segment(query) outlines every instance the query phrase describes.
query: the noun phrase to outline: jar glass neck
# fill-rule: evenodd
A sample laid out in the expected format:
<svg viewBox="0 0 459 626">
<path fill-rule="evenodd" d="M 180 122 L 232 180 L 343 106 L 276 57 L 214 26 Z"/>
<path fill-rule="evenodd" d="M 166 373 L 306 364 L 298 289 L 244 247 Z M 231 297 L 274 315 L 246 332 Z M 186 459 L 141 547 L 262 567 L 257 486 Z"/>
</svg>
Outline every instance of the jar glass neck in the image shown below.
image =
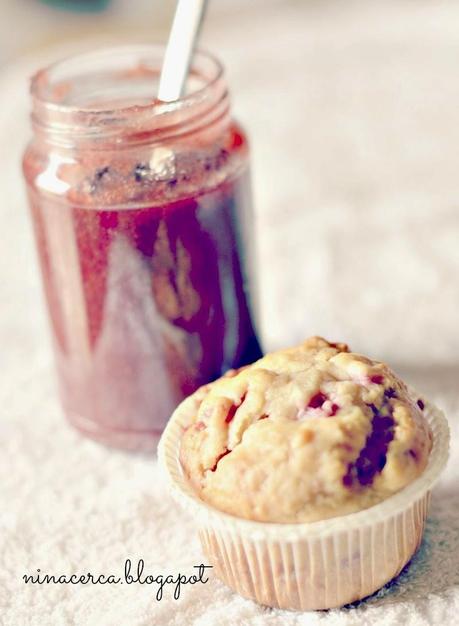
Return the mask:
<svg viewBox="0 0 459 626">
<path fill-rule="evenodd" d="M 124 46 L 81 55 L 69 58 L 37 73 L 32 79 L 31 90 L 33 103 L 32 122 L 35 132 L 50 143 L 66 147 L 84 144 L 87 148 L 102 149 L 109 147 L 161 143 L 184 140 L 192 134 L 228 123 L 229 115 L 229 97 L 222 67 L 211 55 L 201 52 L 195 54 L 184 96 L 176 101 L 167 103 L 158 100 L 156 96 L 164 51 L 164 46 Z"/>
</svg>

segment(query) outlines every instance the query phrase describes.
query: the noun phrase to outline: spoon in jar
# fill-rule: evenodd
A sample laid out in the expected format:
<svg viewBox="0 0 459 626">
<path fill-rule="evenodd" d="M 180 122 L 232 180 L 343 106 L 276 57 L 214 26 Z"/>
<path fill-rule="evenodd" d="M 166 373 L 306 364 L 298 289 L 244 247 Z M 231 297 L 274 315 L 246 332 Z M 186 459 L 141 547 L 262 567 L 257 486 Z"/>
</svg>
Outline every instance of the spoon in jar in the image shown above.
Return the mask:
<svg viewBox="0 0 459 626">
<path fill-rule="evenodd" d="M 158 89 L 158 100 L 169 102 L 179 99 L 182 94 L 186 81 L 195 45 L 204 16 L 207 0 L 179 0 L 177 6 L 164 58 Z"/>
</svg>

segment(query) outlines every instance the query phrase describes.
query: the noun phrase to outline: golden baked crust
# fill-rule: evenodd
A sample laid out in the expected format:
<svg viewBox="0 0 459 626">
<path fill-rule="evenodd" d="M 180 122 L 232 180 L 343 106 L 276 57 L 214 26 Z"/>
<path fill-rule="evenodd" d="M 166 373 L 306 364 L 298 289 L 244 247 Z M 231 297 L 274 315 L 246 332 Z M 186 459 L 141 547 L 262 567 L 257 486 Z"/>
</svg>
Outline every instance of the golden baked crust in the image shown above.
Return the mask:
<svg viewBox="0 0 459 626">
<path fill-rule="evenodd" d="M 423 402 L 410 398 L 405 384 L 384 364 L 350 352 L 345 344 L 330 343 L 319 337 L 312 337 L 299 346 L 269 354 L 248 367 L 235 371 L 200 389 L 176 409 L 187 412 L 192 422 L 183 435 L 180 453 L 181 462 L 187 475 L 202 499 L 221 510 L 240 517 L 267 522 L 303 522 L 329 518 L 367 508 L 398 491 L 416 478 L 425 468 L 431 447 L 431 432 L 422 414 Z"/>
</svg>

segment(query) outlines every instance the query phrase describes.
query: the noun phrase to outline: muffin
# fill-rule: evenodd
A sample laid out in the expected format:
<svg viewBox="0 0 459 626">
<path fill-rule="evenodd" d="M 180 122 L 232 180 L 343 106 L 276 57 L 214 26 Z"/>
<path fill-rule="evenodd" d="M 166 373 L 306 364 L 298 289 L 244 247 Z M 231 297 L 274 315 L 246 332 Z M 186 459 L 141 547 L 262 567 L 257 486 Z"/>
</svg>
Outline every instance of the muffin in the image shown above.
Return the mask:
<svg viewBox="0 0 459 626">
<path fill-rule="evenodd" d="M 349 351 L 346 345 L 330 343 L 320 337 L 312 337 L 297 347 L 270 354 L 256 362 L 199 390 L 191 402 L 192 422 L 182 437 L 180 457 L 184 470 L 201 498 L 218 509 L 237 516 L 259 521 L 289 523 L 310 522 L 346 514 L 370 507 L 400 490 L 420 475 L 426 466 L 431 446 L 431 431 L 422 414 L 424 407 L 422 400 L 411 398 L 405 384 L 385 365 Z"/>
<path fill-rule="evenodd" d="M 442 412 L 396 377 L 386 365 L 348 351 L 347 346 L 314 336 L 298 347 L 273 353 L 198 390 L 175 409 L 163 434 L 158 449 L 159 460 L 173 495 L 196 522 L 206 559 L 213 567 L 213 573 L 239 594 L 268 606 L 300 610 L 324 609 L 341 606 L 368 596 L 396 576 L 412 557 L 421 542 L 432 488 L 448 458 L 449 429 Z"/>
</svg>

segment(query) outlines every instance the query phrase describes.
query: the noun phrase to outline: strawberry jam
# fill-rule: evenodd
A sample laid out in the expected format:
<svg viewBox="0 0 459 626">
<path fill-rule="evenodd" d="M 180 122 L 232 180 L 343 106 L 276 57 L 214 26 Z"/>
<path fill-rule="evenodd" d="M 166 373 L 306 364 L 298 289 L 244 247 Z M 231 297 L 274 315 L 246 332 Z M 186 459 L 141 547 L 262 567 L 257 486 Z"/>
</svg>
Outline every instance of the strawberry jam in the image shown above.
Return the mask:
<svg viewBox="0 0 459 626">
<path fill-rule="evenodd" d="M 109 444 L 130 448 L 150 448 L 177 404 L 199 386 L 261 356 L 249 308 L 250 261 L 246 253 L 252 247 L 251 216 L 247 141 L 242 131 L 228 116 L 228 94 L 222 79 L 212 81 L 213 60 L 206 57 L 194 80 L 201 84 L 200 98 L 194 103 L 191 94 L 185 107 L 151 101 L 151 108 L 129 106 L 108 112 L 105 107 L 76 111 L 71 107 L 78 85 L 51 89 L 52 73 L 36 75 L 32 89 L 36 97 L 33 119 L 39 127 L 23 161 L 53 335 L 60 392 L 65 413 L 80 430 Z M 155 78 L 155 69 L 141 66 L 135 71 L 127 71 L 135 54 L 125 58 L 121 49 L 121 67 L 108 81 L 140 85 Z M 59 98 L 60 118 L 55 120 L 56 109 L 46 109 L 43 92 L 50 98 Z M 81 88 L 91 86 L 91 74 Z M 69 127 L 63 135 L 63 118 Z"/>
</svg>

